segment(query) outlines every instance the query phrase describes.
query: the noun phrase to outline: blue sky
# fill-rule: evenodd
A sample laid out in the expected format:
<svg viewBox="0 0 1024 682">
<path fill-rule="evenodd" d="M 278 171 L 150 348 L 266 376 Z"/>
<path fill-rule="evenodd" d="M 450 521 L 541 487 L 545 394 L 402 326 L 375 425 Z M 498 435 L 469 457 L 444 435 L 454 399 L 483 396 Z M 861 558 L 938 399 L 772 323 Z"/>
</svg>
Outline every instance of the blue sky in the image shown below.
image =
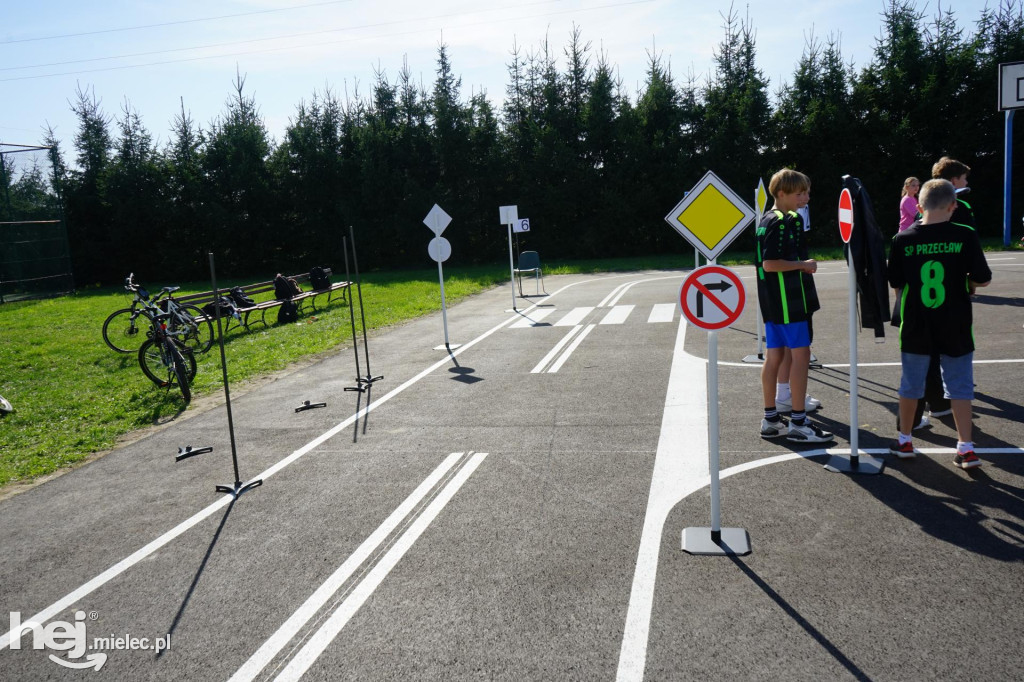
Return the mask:
<svg viewBox="0 0 1024 682">
<path fill-rule="evenodd" d="M 30 2 L 7 0 L 0 7 L 0 142 L 41 143 L 43 126 L 51 124 L 67 149 L 77 128 L 69 104 L 78 86 L 94 91 L 107 115 L 120 116 L 125 105 L 135 109 L 160 145 L 168 141 L 170 124 L 182 105 L 204 129 L 223 112 L 237 68 L 246 78 L 245 92 L 254 96 L 271 134 L 279 141 L 299 102 L 328 87 L 341 96 L 367 95 L 379 68 L 393 81 L 404 64 L 429 87 L 433 80 L 438 45 L 442 40 L 449 46 L 454 72 L 462 77 L 463 96 L 484 88 L 495 107 L 503 101 L 511 50 L 517 43 L 524 52 L 538 49 L 545 36 L 559 57 L 575 23 L 595 56 L 603 51 L 632 96 L 642 87 L 649 54 L 654 49 L 670 64 L 677 81 L 690 73 L 703 80 L 712 68 L 712 52 L 721 40 L 729 2 L 678 0 L 435 0 L 426 3 L 409 0 L 233 0 L 221 3 L 190 0 L 118 0 Z M 778 2 L 735 3 L 734 12 L 748 16 L 757 33 L 758 63 L 774 90 L 791 77 L 808 37 L 839 36 L 845 60 L 860 68 L 870 61 L 881 24 L 882 0 L 818 0 L 794 4 L 780 15 Z M 961 25 L 971 31 L 986 2 L 945 0 L 943 8 L 952 8 Z M 936 6 L 920 2 L 919 6 L 930 15 Z"/>
</svg>

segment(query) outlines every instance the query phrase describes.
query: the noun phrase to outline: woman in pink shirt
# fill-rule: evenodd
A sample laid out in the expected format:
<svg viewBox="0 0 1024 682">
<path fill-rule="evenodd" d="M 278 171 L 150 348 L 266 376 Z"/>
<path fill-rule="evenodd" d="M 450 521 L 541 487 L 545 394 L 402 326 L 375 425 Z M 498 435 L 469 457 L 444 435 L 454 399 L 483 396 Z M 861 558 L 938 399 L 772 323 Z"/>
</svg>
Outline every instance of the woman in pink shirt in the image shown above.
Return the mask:
<svg viewBox="0 0 1024 682">
<path fill-rule="evenodd" d="M 901 232 L 909 227 L 915 220 L 918 212 L 917 205 L 917 195 L 920 188 L 920 181 L 915 177 L 908 177 L 905 181 L 903 187 L 900 204 L 900 212 L 899 231 Z"/>
</svg>

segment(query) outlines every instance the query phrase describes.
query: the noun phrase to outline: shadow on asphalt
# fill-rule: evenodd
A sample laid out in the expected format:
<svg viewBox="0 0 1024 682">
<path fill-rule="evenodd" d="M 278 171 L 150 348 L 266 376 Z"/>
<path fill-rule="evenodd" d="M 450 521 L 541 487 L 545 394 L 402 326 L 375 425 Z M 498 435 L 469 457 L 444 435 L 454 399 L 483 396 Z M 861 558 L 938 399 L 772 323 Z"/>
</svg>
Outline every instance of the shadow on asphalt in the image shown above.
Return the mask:
<svg viewBox="0 0 1024 682">
<path fill-rule="evenodd" d="M 870 678 L 833 643 L 822 633 L 818 630 L 751 568 L 747 565 L 737 556 L 729 555 L 729 557 L 738 568 L 760 589 L 778 605 L 794 622 L 802 628 L 838 662 L 844 667 L 858 680 L 870 682 Z"/>
<path fill-rule="evenodd" d="M 207 550 L 188 589 L 180 606 L 167 632 L 168 637 L 175 632 L 181 620 L 209 560 L 229 517 L 237 498 L 233 497 L 226 508 Z M 156 658 L 159 658 L 164 654 L 164 649 L 156 653 Z"/>
</svg>

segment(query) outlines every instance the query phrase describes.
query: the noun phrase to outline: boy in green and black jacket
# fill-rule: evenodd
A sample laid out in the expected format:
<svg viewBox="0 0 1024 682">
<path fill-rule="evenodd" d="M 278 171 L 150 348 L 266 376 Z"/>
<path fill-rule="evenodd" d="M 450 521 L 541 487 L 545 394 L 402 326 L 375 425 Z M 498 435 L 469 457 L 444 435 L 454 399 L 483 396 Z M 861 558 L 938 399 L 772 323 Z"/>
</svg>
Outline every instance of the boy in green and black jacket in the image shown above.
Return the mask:
<svg viewBox="0 0 1024 682">
<path fill-rule="evenodd" d="M 792 442 L 817 443 L 833 441 L 832 435 L 806 420 L 808 406 L 806 392 L 810 353 L 811 330 L 810 320 L 817 304 L 811 276 L 817 269 L 816 260 L 804 258 L 802 226 L 796 210 L 809 202 L 810 182 L 806 175 L 790 169 L 783 169 L 773 175 L 768 189 L 776 201 L 773 210 L 765 214 L 756 232 L 757 240 L 756 260 L 758 296 L 766 331 L 766 352 L 761 377 L 764 406 L 764 417 L 761 423 L 761 437 L 768 438 L 784 436 Z M 790 382 L 792 411 L 788 430 L 778 411 L 776 388 L 780 368 L 787 359 L 787 348 L 791 356 Z"/>
</svg>

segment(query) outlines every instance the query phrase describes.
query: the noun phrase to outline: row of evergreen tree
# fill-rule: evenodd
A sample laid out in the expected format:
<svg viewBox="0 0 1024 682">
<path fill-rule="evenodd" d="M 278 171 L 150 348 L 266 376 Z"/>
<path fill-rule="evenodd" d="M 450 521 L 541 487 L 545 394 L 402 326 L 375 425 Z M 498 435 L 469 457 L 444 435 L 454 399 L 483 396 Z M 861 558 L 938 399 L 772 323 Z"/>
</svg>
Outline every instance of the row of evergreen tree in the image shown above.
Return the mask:
<svg viewBox="0 0 1024 682">
<path fill-rule="evenodd" d="M 1024 59 L 1024 13 L 1019 0 L 1001 0 L 998 7 L 985 9 L 969 31 L 951 11 L 926 16 L 913 0 L 887 0 L 872 60 L 860 69 L 844 60 L 839 37 L 806 36 L 792 80 L 772 91 L 756 60 L 755 27 L 730 9 L 709 76 L 676 76 L 658 53 L 650 53 L 643 90 L 630 97 L 605 54 L 596 53 L 577 28 L 563 49 L 563 68 L 546 40 L 534 49 L 511 48 L 505 103 L 498 112 L 482 91 L 466 97 L 444 44 L 437 51 L 436 77 L 429 89 L 416 83 L 407 64 L 394 80 L 378 71 L 368 95 L 341 98 L 329 88 L 300 103 L 281 141 L 274 141 L 239 75 L 224 113 L 204 129 L 183 107 L 173 122 L 169 141 L 161 149 L 126 99 L 119 116 L 106 115 L 93 91 L 78 89 L 72 108 L 78 119 L 73 166 L 62 157 L 52 129 L 46 142 L 54 146 L 52 183 L 62 199 L 78 282 L 116 282 L 130 269 L 150 281 L 202 278 L 208 251 L 214 251 L 225 275 L 267 277 L 278 271 L 303 271 L 318 263 L 340 268 L 342 235 L 354 225 L 364 268 L 429 266 L 423 217 L 436 202 L 455 218 L 445 236 L 453 243 L 454 263 L 498 262 L 506 252 L 497 207 L 515 203 L 534 226 L 525 243 L 549 260 L 689 251 L 662 218 L 709 168 L 744 196 L 781 166 L 796 167 L 812 176 L 812 239 L 819 244 L 839 243 L 834 212 L 842 174 L 859 176 L 871 192 L 885 232 L 896 232 L 898 196 L 905 176 L 927 177 L 933 161 L 948 153 L 972 166 L 973 201 L 983 237 L 1001 234 L 1003 115 L 997 109 L 997 64 Z M 735 248 L 751 247 L 749 229 Z"/>
</svg>

